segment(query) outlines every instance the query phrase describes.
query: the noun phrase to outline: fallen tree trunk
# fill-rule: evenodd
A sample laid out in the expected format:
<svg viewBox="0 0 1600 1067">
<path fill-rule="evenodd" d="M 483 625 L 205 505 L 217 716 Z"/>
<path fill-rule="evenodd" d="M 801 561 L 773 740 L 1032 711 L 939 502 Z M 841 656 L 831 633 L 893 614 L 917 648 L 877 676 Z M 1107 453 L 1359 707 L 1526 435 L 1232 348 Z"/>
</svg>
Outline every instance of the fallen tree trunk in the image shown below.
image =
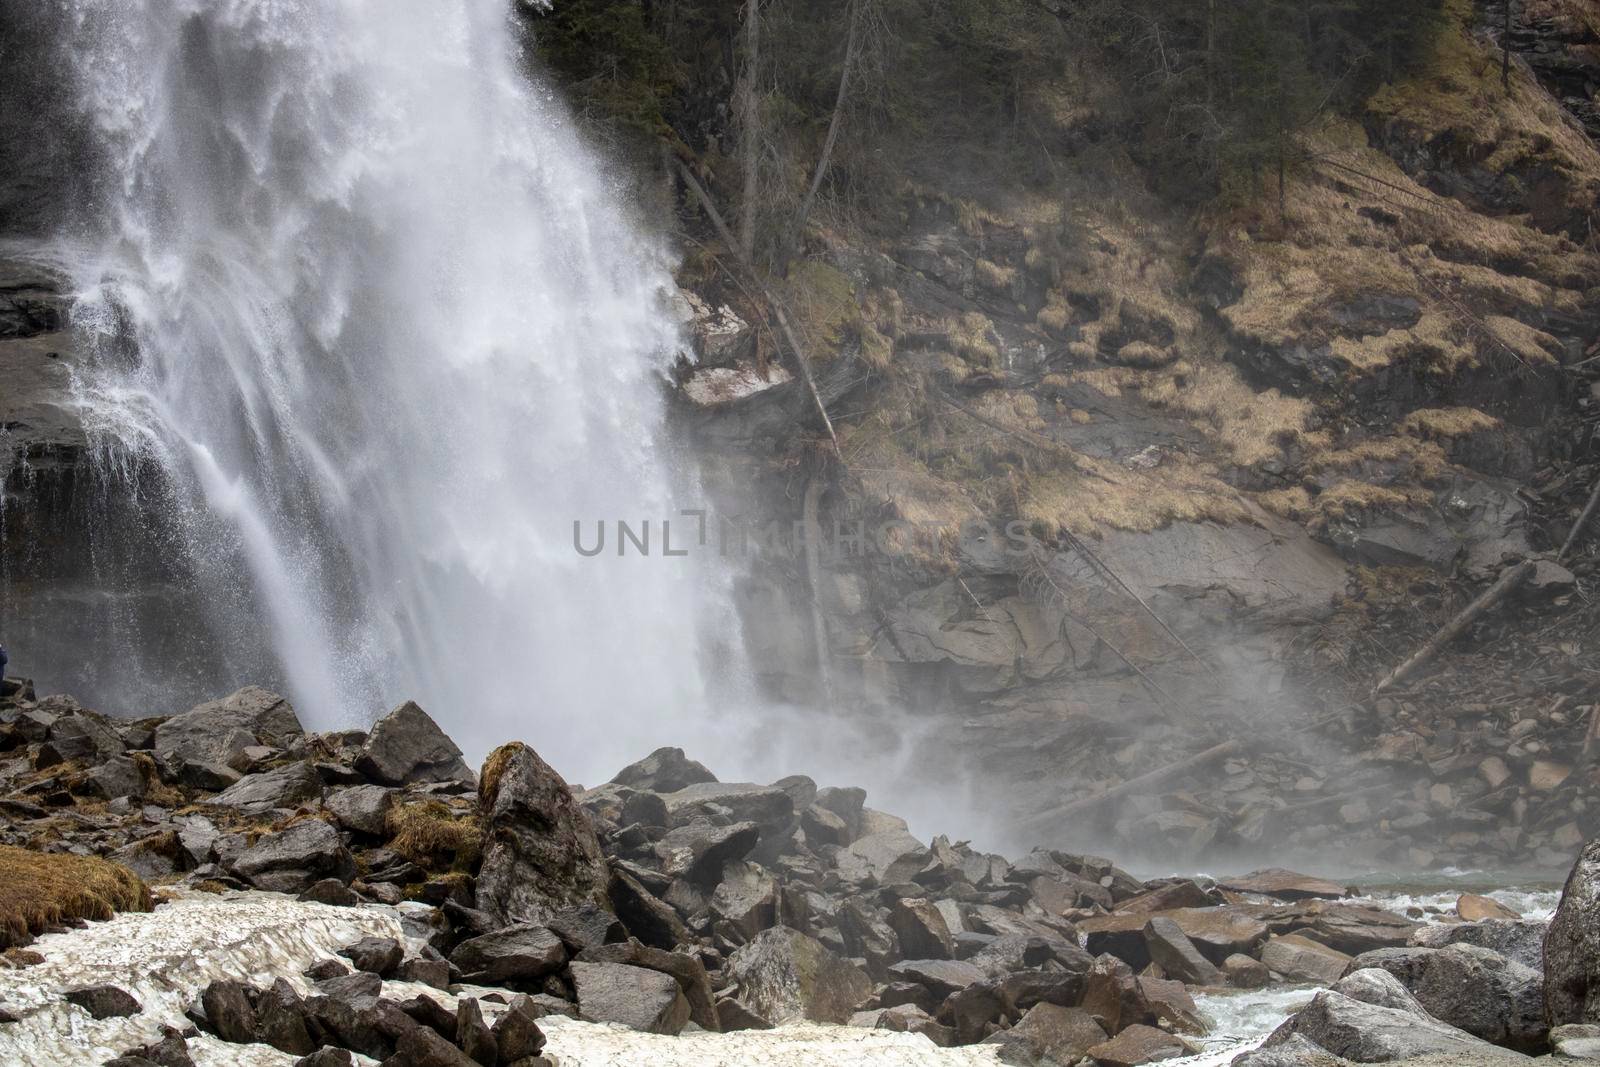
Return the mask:
<svg viewBox="0 0 1600 1067">
<path fill-rule="evenodd" d="M 1025 826 L 1035 827 L 1089 811 L 1113 799 L 1159 785 L 1190 771 L 1243 751 L 1243 742 L 1234 740 L 1221 743 L 1185 759 L 1131 779 L 1093 796 L 1074 801 L 1048 810 L 1025 820 Z"/>
<path fill-rule="evenodd" d="M 1508 569 L 1483 593 L 1464 608 L 1419 649 L 1382 679 L 1373 690 L 1374 695 L 1380 694 L 1405 678 L 1439 654 L 1444 647 L 1513 590 L 1520 586 L 1533 572 L 1535 565 L 1530 559 Z"/>
<path fill-rule="evenodd" d="M 1600 502 L 1600 479 L 1597 478 L 1595 486 L 1584 508 L 1569 533 L 1556 557 L 1558 563 L 1563 561 L 1574 546 L 1588 524 Z"/>
</svg>

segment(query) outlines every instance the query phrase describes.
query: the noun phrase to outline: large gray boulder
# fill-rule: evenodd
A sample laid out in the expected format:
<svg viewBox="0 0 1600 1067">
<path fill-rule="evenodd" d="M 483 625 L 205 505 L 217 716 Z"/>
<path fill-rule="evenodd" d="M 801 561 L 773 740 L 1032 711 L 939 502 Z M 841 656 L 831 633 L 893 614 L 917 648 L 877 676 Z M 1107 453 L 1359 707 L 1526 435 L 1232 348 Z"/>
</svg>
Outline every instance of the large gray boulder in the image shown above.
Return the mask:
<svg viewBox="0 0 1600 1067">
<path fill-rule="evenodd" d="M 1584 847 L 1565 884 L 1561 899 L 1544 942 L 1545 997 L 1548 1020 L 1551 1026 L 1582 1023 L 1600 1023 L 1600 837 Z"/>
<path fill-rule="evenodd" d="M 745 783 L 704 782 L 691 785 L 663 796 L 667 807 L 669 826 L 676 828 L 699 821 L 720 822 L 754 822 L 760 829 L 762 840 L 782 836 L 795 822 L 795 809 L 791 796 L 783 788 Z"/>
<path fill-rule="evenodd" d="M 464 941 L 451 952 L 450 960 L 462 973 L 465 980 L 480 984 L 503 984 L 511 980 L 534 981 L 557 971 L 567 962 L 567 946 L 555 933 L 541 925 L 526 923 L 514 925 Z"/>
<path fill-rule="evenodd" d="M 872 982 L 862 970 L 833 953 L 816 940 L 790 927 L 777 927 L 762 932 L 732 953 L 723 972 L 733 991 L 733 999 L 756 1016 L 775 1025 L 805 1020 L 846 1024 L 860 1003 L 872 993 Z"/>
<path fill-rule="evenodd" d="M 1409 944 L 1422 947 L 1443 948 L 1456 944 L 1468 944 L 1492 950 L 1513 961 L 1541 972 L 1544 966 L 1543 955 L 1545 938 L 1550 924 L 1545 921 L 1488 919 L 1476 922 L 1424 926 L 1412 934 Z"/>
<path fill-rule="evenodd" d="M 263 814 L 273 809 L 292 809 L 304 804 L 320 803 L 323 793 L 322 781 L 309 762 L 299 761 L 275 769 L 247 775 L 211 800 L 212 804 L 236 809 L 245 814 Z"/>
<path fill-rule="evenodd" d="M 1357 956 L 1350 966 L 1355 971 L 1376 967 L 1391 974 L 1412 993 L 1427 1012 L 1439 1020 L 1495 1044 L 1525 1051 L 1539 1051 L 1545 1043 L 1548 1027 L 1545 1022 L 1543 982 L 1539 973 L 1487 949 L 1460 943 L 1443 949 L 1417 947 L 1382 949 Z"/>
<path fill-rule="evenodd" d="M 721 828 L 701 821 L 678 827 L 668 832 L 653 848 L 660 862 L 663 873 L 674 878 L 681 877 L 706 890 L 714 889 L 720 879 L 725 863 L 744 859 L 755 847 L 761 834 L 757 823 L 745 821 Z"/>
<path fill-rule="evenodd" d="M 1497 1062 L 1525 1059 L 1426 1015 L 1363 1002 L 1339 992 L 1327 990 L 1317 994 L 1310 1004 L 1278 1027 L 1263 1043 L 1264 1050 L 1286 1044 L 1297 1035 L 1333 1054 L 1361 1063 L 1382 1063 L 1424 1056 L 1452 1057 L 1463 1062 Z"/>
<path fill-rule="evenodd" d="M 519 742 L 498 748 L 486 761 L 479 785 L 479 809 L 485 820 L 484 854 L 477 882 L 477 907 L 502 923 L 547 922 L 558 912 L 570 906 L 594 904 L 611 911 L 606 892 L 610 875 L 595 831 L 564 780 L 533 749 Z"/>
<path fill-rule="evenodd" d="M 176 756 L 185 761 L 226 766 L 253 744 L 283 748 L 305 731 L 288 701 L 279 695 L 252 685 L 219 700 L 206 703 L 164 721 L 155 729 L 154 748 L 164 756 Z"/>
<path fill-rule="evenodd" d="M 388 785 L 452 782 L 472 783 L 473 775 L 463 760 L 461 751 L 425 711 L 409 700 L 392 711 L 373 726 L 356 761 L 356 768 L 372 780 Z"/>
<path fill-rule="evenodd" d="M 354 861 L 334 827 L 320 819 L 310 818 L 293 824 L 280 832 L 263 836 L 232 864 L 234 872 L 260 890 L 299 894 L 321 879 L 334 878 L 347 884 L 356 876 Z"/>
<path fill-rule="evenodd" d="M 594 1022 L 616 1023 L 644 1032 L 677 1035 L 689 1020 L 692 1010 L 677 981 L 670 975 L 649 969 L 616 963 L 590 963 L 574 962 L 570 969 L 581 1018 Z"/>
<path fill-rule="evenodd" d="M 577 961 L 584 963 L 620 963 L 656 971 L 669 975 L 675 979 L 689 1004 L 691 1021 L 705 1030 L 718 1031 L 721 1027 L 710 977 L 702 961 L 694 955 L 662 950 L 643 944 L 634 938 L 624 942 L 593 946 L 584 950 Z"/>
<path fill-rule="evenodd" d="M 339 789 L 328 794 L 324 801 L 326 809 L 348 830 L 375 836 L 386 834 L 388 816 L 399 794 L 398 790 L 383 786 L 368 784 Z"/>
<path fill-rule="evenodd" d="M 640 790 L 664 794 L 676 792 L 693 785 L 717 782 L 716 776 L 703 765 L 687 758 L 682 748 L 660 748 L 643 759 L 622 769 L 611 781 Z"/>
<path fill-rule="evenodd" d="M 861 837 L 839 853 L 836 862 L 840 877 L 849 882 L 885 885 L 910 881 L 928 862 L 931 855 L 929 849 L 908 832 L 901 829 L 890 830 Z"/>
</svg>

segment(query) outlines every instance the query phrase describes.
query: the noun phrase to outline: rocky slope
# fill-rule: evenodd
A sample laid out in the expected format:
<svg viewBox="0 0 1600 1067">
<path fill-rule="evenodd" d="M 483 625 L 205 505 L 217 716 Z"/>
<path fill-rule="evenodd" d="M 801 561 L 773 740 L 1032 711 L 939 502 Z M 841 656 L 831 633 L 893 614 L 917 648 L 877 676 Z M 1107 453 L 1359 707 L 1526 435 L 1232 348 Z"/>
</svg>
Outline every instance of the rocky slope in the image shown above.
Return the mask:
<svg viewBox="0 0 1600 1067">
<path fill-rule="evenodd" d="M 1208 1026 L 1191 991 L 1287 982 L 1336 985 L 1267 1041 L 1275 1062 L 1319 1062 L 1307 1044 L 1371 1063 L 1430 1053 L 1543 1050 L 1553 1025 L 1589 1024 L 1593 1013 L 1573 998 L 1600 964 L 1592 942 L 1593 856 L 1576 867 L 1550 935 L 1488 898 L 1462 896 L 1453 915 L 1401 915 L 1355 900 L 1343 885 L 1275 869 L 1227 879 L 1137 879 L 1108 860 L 1040 848 L 1014 861 L 939 837 L 924 844 L 899 819 L 864 805 L 864 792 L 793 777 L 768 785 L 723 782 L 677 749 L 661 749 L 594 789 L 572 789 L 524 743 L 502 746 L 475 775 L 449 740 L 415 704 L 399 707 L 367 733 L 307 734 L 284 699 L 252 688 L 173 717 L 109 720 L 61 696 L 37 702 L 15 686 L 0 712 L 0 842 L 40 856 L 105 856 L 156 886 L 156 906 L 190 918 L 130 931 L 80 959 L 25 947 L 51 923 L 0 923 L 10 943 L 0 975 L 0 1045 L 63 1063 L 66 1031 L 90 1033 L 120 1067 L 189 1063 L 188 1041 L 214 1055 L 216 1041 L 270 1047 L 320 1067 L 358 1054 L 390 1065 L 539 1064 L 545 1029 L 572 1017 L 666 1035 L 824 1022 L 919 1036 L 939 1046 L 995 1045 L 1003 1063 L 1132 1065 L 1184 1054 Z M 119 981 L 71 984 L 143 937 L 163 939 Z M 32 876 L 14 863 L 0 873 L 0 901 L 15 901 Z M 231 917 L 227 933 L 211 929 L 206 914 Z"/>
</svg>

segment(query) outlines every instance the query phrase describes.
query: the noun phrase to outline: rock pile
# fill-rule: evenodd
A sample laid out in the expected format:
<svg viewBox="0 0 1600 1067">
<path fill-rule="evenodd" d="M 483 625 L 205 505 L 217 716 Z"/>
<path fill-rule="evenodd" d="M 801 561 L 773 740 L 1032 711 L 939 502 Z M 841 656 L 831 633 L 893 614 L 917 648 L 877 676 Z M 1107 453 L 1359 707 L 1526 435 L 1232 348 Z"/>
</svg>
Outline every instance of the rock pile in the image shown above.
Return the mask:
<svg viewBox="0 0 1600 1067">
<path fill-rule="evenodd" d="M 405 910 L 410 943 L 370 938 L 343 949 L 349 965 L 319 964 L 308 996 L 282 981 L 263 988 L 217 981 L 190 1012 L 195 1026 L 228 1041 L 263 1042 L 317 1064 L 339 1062 L 337 1048 L 395 1064 L 540 1064 L 539 1018 L 555 1013 L 658 1033 L 765 1028 L 806 1020 L 921 1034 L 940 1046 L 993 1042 L 1010 1062 L 1136 1064 L 1181 1055 L 1207 1027 L 1190 990 L 1289 981 L 1335 986 L 1273 1038 L 1274 1056 L 1310 1046 L 1347 1056 L 1336 1035 L 1360 1030 L 1363 1058 L 1416 1048 L 1545 1047 L 1543 927 L 1498 917 L 1441 928 L 1350 900 L 1345 886 L 1276 869 L 1231 879 L 1138 879 L 1106 859 L 1043 848 L 1013 860 L 940 837 L 923 843 L 901 819 L 869 807 L 862 789 L 822 788 L 800 775 L 769 784 L 727 783 L 677 749 L 661 749 L 596 788 L 574 790 L 526 744 L 502 746 L 474 776 L 449 738 L 414 704 L 403 705 L 366 733 L 308 734 L 282 697 L 252 688 L 178 716 L 130 722 L 106 719 L 65 698 L 13 699 L 0 709 L 0 844 L 111 857 L 151 880 L 212 890 L 259 889 L 334 904 L 417 902 Z M 1552 958 L 1552 988 L 1581 988 L 1595 962 L 1582 917 L 1557 919 L 1573 948 Z M 417 987 L 449 990 L 460 1007 L 452 1012 Z M 1492 912 L 1495 902 L 1464 897 L 1463 914 Z M 1579 915 L 1588 898 L 1569 886 L 1569 915 Z M 1595 1022 L 1581 1004 L 1555 1022 Z"/>
</svg>

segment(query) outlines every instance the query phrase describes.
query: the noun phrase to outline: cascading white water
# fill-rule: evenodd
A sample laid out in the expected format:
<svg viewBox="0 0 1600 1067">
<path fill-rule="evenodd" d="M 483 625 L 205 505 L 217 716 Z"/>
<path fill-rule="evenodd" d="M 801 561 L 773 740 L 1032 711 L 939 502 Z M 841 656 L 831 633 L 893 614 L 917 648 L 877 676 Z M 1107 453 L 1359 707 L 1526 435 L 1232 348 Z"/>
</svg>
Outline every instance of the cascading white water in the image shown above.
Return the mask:
<svg viewBox="0 0 1600 1067">
<path fill-rule="evenodd" d="M 152 457 L 179 488 L 182 533 L 213 602 L 255 624 L 307 722 L 323 728 L 360 724 L 401 698 L 416 697 L 469 749 L 520 736 L 580 781 L 603 777 L 657 743 L 687 744 L 708 703 L 697 627 L 712 600 L 689 562 L 655 556 L 583 558 L 572 549 L 572 521 L 671 515 L 694 495 L 663 449 L 661 371 L 677 340 L 664 254 L 631 225 L 616 190 L 549 93 L 526 75 L 506 0 L 60 0 L 71 11 L 78 90 L 105 155 L 102 240 L 77 260 L 77 329 L 101 340 L 80 392 L 110 461 Z"/>
</svg>

